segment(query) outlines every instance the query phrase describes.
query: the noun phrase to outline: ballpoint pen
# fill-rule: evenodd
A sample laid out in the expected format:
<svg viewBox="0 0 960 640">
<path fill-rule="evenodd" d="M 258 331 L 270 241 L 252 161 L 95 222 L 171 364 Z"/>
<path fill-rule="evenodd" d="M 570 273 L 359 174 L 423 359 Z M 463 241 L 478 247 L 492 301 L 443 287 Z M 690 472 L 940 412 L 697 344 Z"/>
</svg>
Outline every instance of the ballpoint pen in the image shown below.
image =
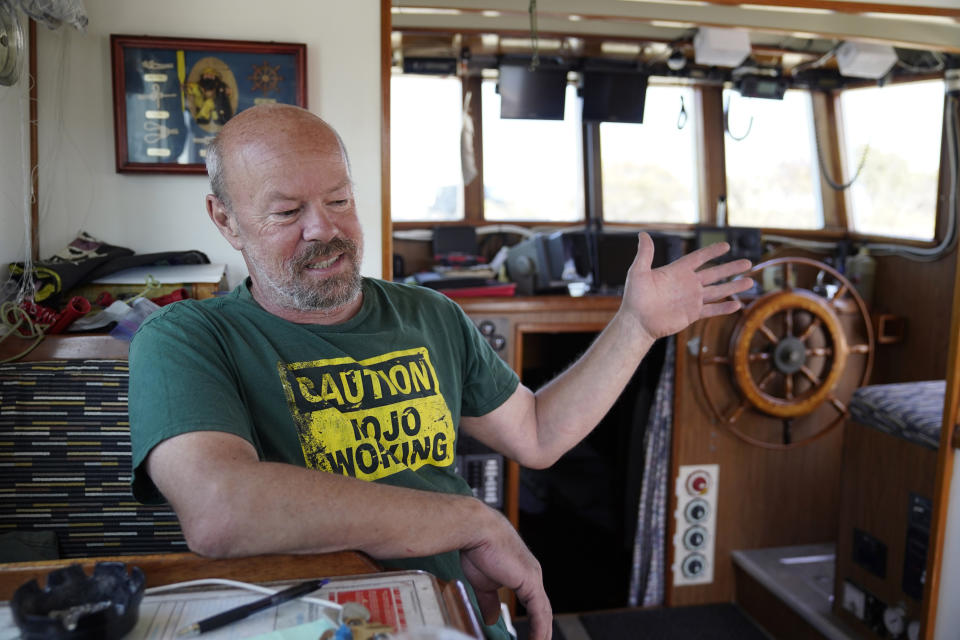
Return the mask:
<svg viewBox="0 0 960 640">
<path fill-rule="evenodd" d="M 242 619 L 258 611 L 281 604 L 305 595 L 319 589 L 329 581 L 326 579 L 314 579 L 295 585 L 266 597 L 212 616 L 177 630 L 177 637 L 186 637 L 193 636 L 217 629 Z"/>
</svg>

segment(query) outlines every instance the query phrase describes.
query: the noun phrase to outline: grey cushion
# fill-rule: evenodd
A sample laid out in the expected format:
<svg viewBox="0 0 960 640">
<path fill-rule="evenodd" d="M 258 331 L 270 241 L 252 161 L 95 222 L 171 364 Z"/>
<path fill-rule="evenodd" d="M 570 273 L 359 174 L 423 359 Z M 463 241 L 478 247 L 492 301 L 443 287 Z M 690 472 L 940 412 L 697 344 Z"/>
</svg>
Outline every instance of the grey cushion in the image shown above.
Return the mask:
<svg viewBox="0 0 960 640">
<path fill-rule="evenodd" d="M 861 423 L 932 449 L 938 449 L 939 445 L 945 392 L 945 381 L 941 380 L 866 386 L 855 390 L 850 405 L 851 416 Z"/>
</svg>

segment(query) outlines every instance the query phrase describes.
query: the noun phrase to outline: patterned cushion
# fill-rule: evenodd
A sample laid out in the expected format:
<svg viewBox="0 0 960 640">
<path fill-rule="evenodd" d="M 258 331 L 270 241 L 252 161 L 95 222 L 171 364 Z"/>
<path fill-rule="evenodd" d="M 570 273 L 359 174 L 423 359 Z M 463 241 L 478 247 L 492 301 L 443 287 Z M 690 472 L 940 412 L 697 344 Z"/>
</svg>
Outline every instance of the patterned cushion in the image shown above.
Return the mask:
<svg viewBox="0 0 960 640">
<path fill-rule="evenodd" d="M 21 362 L 0 365 L 0 531 L 54 531 L 58 536 L 61 558 L 187 551 L 176 516 L 168 506 L 144 506 L 135 501 L 130 492 L 131 457 L 127 408 L 128 368 L 126 360 L 71 360 L 67 361 Z"/>
<path fill-rule="evenodd" d="M 939 448 L 941 426 L 945 392 L 945 380 L 867 386 L 856 390 L 851 400 L 850 411 L 852 417 L 861 423 L 932 449 Z"/>
</svg>

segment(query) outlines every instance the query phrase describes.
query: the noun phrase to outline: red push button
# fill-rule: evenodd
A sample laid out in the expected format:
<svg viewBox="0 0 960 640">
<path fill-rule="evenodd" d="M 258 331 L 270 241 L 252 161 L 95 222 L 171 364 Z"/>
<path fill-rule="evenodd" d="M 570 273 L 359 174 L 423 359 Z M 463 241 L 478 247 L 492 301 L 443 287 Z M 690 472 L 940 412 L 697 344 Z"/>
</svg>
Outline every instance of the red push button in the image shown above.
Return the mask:
<svg viewBox="0 0 960 640">
<path fill-rule="evenodd" d="M 703 495 L 707 493 L 711 486 L 710 475 L 704 471 L 697 471 L 689 476 L 687 482 L 687 490 L 692 495 Z"/>
</svg>

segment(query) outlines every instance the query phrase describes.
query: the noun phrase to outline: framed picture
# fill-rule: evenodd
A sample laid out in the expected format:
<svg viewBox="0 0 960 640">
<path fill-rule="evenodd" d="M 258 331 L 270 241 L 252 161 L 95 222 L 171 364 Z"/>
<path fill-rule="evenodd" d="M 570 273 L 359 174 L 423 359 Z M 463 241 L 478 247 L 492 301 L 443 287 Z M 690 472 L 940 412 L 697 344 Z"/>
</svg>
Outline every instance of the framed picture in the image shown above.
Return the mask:
<svg viewBox="0 0 960 640">
<path fill-rule="evenodd" d="M 306 106 L 306 44 L 234 41 L 111 35 L 111 44 L 116 162 L 117 172 L 188 173 L 205 173 L 204 161 L 207 146 L 227 121 L 241 111 L 257 104 L 275 102 Z"/>
</svg>

